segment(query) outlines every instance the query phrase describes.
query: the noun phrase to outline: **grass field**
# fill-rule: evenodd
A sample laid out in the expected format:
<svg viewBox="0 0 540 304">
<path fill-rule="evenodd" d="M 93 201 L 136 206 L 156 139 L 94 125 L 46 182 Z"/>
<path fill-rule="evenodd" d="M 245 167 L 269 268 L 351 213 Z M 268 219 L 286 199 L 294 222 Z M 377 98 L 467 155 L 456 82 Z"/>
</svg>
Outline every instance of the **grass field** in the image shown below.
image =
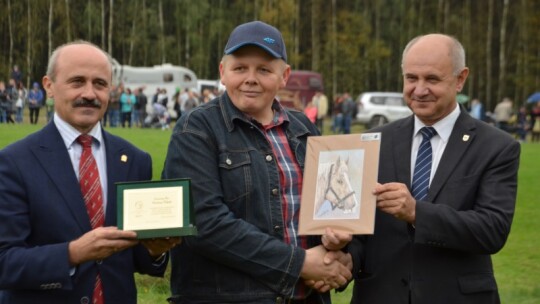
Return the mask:
<svg viewBox="0 0 540 304">
<path fill-rule="evenodd" d="M 518 304 L 527 304 L 540 303 L 540 233 L 540 200 L 540 144 L 524 143 L 522 147 L 521 161 L 519 175 L 517 206 L 511 233 L 508 241 L 504 249 L 493 257 L 495 271 L 503 303 Z M 152 155 L 154 168 L 153 173 L 153 178 L 158 180 L 162 169 L 171 132 L 154 129 L 125 129 L 117 128 L 108 130 L 112 133 L 125 138 Z M 168 279 L 159 279 L 142 276 L 137 276 L 137 283 L 139 291 L 139 303 L 144 304 L 164 303 L 168 295 Z M 0 124 L 0 149 L 13 142 L 42 127 L 43 123 L 33 126 L 27 124 L 19 125 L 10 125 Z M 338 304 L 349 303 L 350 296 L 350 288 L 344 292 L 333 296 L 333 303 Z M 354 126 L 353 132 L 358 132 L 362 130 L 360 126 Z"/>
</svg>

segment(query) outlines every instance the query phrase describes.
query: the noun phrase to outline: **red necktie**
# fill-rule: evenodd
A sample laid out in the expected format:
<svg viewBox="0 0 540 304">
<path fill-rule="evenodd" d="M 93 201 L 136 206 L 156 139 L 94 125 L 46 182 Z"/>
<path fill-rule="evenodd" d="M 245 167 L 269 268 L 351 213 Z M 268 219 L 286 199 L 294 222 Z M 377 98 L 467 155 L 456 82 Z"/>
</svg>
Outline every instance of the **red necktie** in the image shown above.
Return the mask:
<svg viewBox="0 0 540 304">
<path fill-rule="evenodd" d="M 81 135 L 76 139 L 83 148 L 79 165 L 79 182 L 91 224 L 92 228 L 93 229 L 104 225 L 104 217 L 102 191 L 97 164 L 92 154 L 92 136 L 88 135 Z M 94 288 L 93 299 L 93 304 L 104 304 L 102 287 L 100 275 L 98 274 Z"/>
</svg>

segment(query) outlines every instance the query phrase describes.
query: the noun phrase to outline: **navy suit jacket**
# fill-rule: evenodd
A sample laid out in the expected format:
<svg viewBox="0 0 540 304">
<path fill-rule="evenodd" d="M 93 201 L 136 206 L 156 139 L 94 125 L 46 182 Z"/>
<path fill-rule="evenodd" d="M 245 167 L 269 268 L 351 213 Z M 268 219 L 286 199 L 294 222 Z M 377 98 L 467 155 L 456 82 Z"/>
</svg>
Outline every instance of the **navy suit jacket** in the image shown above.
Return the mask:
<svg viewBox="0 0 540 304">
<path fill-rule="evenodd" d="M 508 237 L 514 212 L 520 149 L 519 143 L 506 133 L 471 117 L 462 109 L 454 127 L 431 184 L 427 198 L 417 202 L 415 227 L 377 209 L 374 236 L 356 236 L 349 248 L 354 258 L 355 280 L 352 303 L 405 303 L 417 304 L 424 303 L 500 303 L 490 255 L 500 250 Z M 410 188 L 411 174 L 410 162 L 414 120 L 412 116 L 373 130 L 382 132 L 378 181 L 382 183 L 397 182 L 405 184 Z"/>
<path fill-rule="evenodd" d="M 133 272 L 162 276 L 167 263 L 156 266 L 144 247 L 140 245 L 115 254 L 102 261 L 87 262 L 77 266 L 73 275 L 68 260 L 68 243 L 92 229 L 75 173 L 63 141 L 54 123 L 49 123 L 43 129 L 0 151 L 0 303 L 18 304 L 23 303 L 87 303 L 91 299 L 96 276 L 99 269 L 103 284 L 105 303 L 136 303 L 136 289 Z M 152 176 L 152 165 L 150 156 L 124 140 L 103 131 L 106 153 L 108 184 L 108 195 L 105 226 L 115 226 L 117 211 L 115 182 L 149 180 Z"/>
</svg>

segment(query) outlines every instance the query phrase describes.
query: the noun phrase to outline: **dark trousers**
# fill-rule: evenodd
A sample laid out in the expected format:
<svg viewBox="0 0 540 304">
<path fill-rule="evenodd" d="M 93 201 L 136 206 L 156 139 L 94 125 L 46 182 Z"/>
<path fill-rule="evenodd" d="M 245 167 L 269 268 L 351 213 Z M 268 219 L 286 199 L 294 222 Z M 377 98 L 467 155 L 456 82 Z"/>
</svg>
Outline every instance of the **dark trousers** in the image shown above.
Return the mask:
<svg viewBox="0 0 540 304">
<path fill-rule="evenodd" d="M 124 129 L 125 126 L 126 121 L 128 123 L 128 127 L 131 128 L 131 112 L 123 112 L 121 113 L 122 117 L 122 121 L 121 124 Z"/>
<path fill-rule="evenodd" d="M 33 124 L 37 124 L 39 116 L 40 108 L 30 108 L 30 123 Z"/>
</svg>

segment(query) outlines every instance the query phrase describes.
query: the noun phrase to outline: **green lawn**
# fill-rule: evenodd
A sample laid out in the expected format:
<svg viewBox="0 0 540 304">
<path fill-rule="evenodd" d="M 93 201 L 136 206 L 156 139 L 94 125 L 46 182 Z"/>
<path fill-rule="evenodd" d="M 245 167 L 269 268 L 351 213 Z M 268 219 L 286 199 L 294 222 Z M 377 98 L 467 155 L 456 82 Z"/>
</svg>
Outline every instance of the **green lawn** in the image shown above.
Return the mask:
<svg viewBox="0 0 540 304">
<path fill-rule="evenodd" d="M 540 144 L 524 143 L 522 147 L 522 154 L 519 175 L 518 198 L 513 227 L 508 242 L 502 251 L 494 256 L 494 265 L 498 284 L 503 303 L 519 303 L 523 304 L 540 303 L 540 240 L 538 232 L 540 228 L 540 206 L 539 202 L 540 194 Z M 108 129 L 112 133 L 125 138 L 152 155 L 154 167 L 153 172 L 154 179 L 158 179 L 162 169 L 171 132 L 158 129 L 117 129 Z M 168 279 L 159 279 L 142 276 L 137 276 L 137 282 L 139 290 L 139 303 L 145 304 L 164 303 L 168 295 Z M 36 126 L 25 124 L 19 126 L 0 124 L 0 149 L 11 143 L 42 127 L 44 123 L 43 122 Z M 343 293 L 338 294 L 333 297 L 334 303 L 341 304 L 349 303 L 350 296 L 350 288 Z M 354 125 L 353 132 L 360 132 L 363 128 Z"/>
</svg>

